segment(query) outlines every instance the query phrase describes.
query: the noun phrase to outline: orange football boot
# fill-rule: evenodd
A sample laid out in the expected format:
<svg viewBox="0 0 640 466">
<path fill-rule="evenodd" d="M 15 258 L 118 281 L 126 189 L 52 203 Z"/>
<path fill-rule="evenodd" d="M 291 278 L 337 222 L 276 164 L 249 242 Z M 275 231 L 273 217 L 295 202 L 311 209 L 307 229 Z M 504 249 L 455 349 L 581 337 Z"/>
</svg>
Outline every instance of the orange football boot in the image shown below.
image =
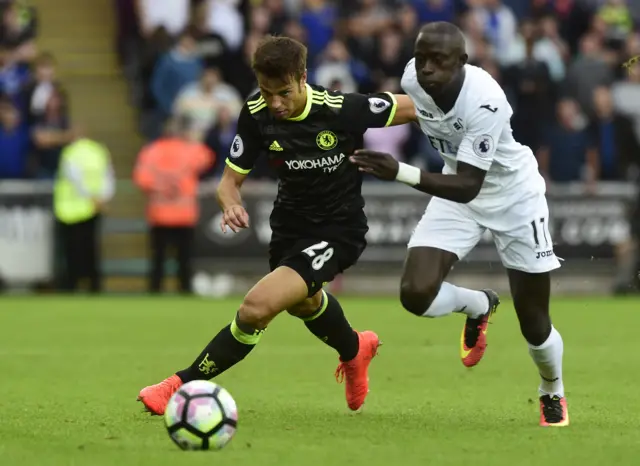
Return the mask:
<svg viewBox="0 0 640 466">
<path fill-rule="evenodd" d="M 369 391 L 369 384 L 368 369 L 372 360 L 377 354 L 378 347 L 381 345 L 377 334 L 371 331 L 365 331 L 361 333 L 358 331 L 359 345 L 359 351 L 355 358 L 347 362 L 341 361 L 335 373 L 336 379 L 340 384 L 345 379 L 345 392 L 348 407 L 355 412 L 363 405 Z"/>
<path fill-rule="evenodd" d="M 486 335 L 490 318 L 496 312 L 500 302 L 499 295 L 492 290 L 480 290 L 485 293 L 489 302 L 488 312 L 478 318 L 473 318 L 467 317 L 461 336 L 461 343 L 460 354 L 463 365 L 467 367 L 472 367 L 479 363 L 485 352 L 487 344 L 486 339 Z"/>
<path fill-rule="evenodd" d="M 540 426 L 547 427 L 564 427 L 569 425 L 569 418 L 566 398 L 555 395 L 554 396 L 546 395 L 540 396 Z"/>
<path fill-rule="evenodd" d="M 139 393 L 137 400 L 142 402 L 148 411 L 157 415 L 163 415 L 166 407 L 171 397 L 183 384 L 182 380 L 175 374 L 157 384 L 145 387 Z"/>
</svg>

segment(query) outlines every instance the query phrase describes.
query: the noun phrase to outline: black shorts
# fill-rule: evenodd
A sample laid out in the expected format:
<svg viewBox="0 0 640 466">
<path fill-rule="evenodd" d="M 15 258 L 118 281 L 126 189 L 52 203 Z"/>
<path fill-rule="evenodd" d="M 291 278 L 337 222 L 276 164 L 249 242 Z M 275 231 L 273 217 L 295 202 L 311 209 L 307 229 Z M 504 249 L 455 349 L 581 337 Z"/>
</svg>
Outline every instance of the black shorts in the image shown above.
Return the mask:
<svg viewBox="0 0 640 466">
<path fill-rule="evenodd" d="M 355 264 L 366 247 L 366 235 L 367 229 L 365 220 L 364 226 L 361 221 L 352 224 L 328 227 L 310 227 L 302 228 L 299 223 L 291 228 L 272 227 L 272 237 L 269 248 L 269 264 L 272 271 L 281 266 L 286 266 L 296 271 L 307 284 L 309 297 L 315 295 L 326 283 L 330 282 L 338 275 Z"/>
</svg>

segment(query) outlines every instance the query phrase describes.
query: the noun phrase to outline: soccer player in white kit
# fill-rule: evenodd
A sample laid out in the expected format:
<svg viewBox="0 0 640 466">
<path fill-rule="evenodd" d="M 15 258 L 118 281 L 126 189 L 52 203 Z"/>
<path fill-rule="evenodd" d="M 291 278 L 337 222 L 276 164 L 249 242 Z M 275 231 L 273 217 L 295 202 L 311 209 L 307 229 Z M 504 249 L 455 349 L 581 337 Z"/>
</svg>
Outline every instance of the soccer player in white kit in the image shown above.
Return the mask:
<svg viewBox="0 0 640 466">
<path fill-rule="evenodd" d="M 464 365 L 470 367 L 478 363 L 484 354 L 489 318 L 500 302 L 491 290 L 478 291 L 461 288 L 444 281 L 455 262 L 465 257 L 478 243 L 486 229 L 491 231 L 502 262 L 507 270 L 511 292 L 522 333 L 528 344 L 530 354 L 539 372 L 540 426 L 567 426 L 569 419 L 562 378 L 563 340 L 549 318 L 550 272 L 559 267 L 548 227 L 549 212 L 545 195 L 546 187 L 531 149 L 514 141 L 510 124 L 512 110 L 500 85 L 484 70 L 467 64 L 464 36 L 454 24 L 436 21 L 423 27 L 416 40 L 413 59 L 406 65 L 401 86 L 415 104 L 417 121 L 434 148 L 442 155 L 445 165 L 441 174 L 433 174 L 403 163 L 398 163 L 392 155 L 368 150 L 359 150 L 349 159 L 363 171 L 384 180 L 397 180 L 433 196 L 410 241 L 401 284 L 401 302 L 409 312 L 426 317 L 439 317 L 456 312 L 466 314 L 467 318 L 461 339 L 461 357 Z"/>
</svg>

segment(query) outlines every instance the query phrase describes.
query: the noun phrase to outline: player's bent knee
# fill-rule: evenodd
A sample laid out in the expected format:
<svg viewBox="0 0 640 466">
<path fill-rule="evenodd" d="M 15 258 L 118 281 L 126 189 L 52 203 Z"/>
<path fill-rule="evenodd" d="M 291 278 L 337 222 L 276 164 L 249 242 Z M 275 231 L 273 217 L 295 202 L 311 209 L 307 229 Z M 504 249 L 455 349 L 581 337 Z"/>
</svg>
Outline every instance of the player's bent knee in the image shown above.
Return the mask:
<svg viewBox="0 0 640 466">
<path fill-rule="evenodd" d="M 552 325 L 549 310 L 550 279 L 548 273 L 538 274 L 532 274 L 510 270 L 509 277 L 511 283 L 513 303 L 519 320 L 521 332 L 526 341 L 533 346 L 538 346 L 544 343 L 551 333 Z"/>
<path fill-rule="evenodd" d="M 318 310 L 322 303 L 322 290 L 313 296 L 308 298 L 301 302 L 295 305 L 288 308 L 287 311 L 291 316 L 302 318 L 313 314 Z"/>
<path fill-rule="evenodd" d="M 439 282 L 425 280 L 421 281 L 411 279 L 401 281 L 400 299 L 403 306 L 409 312 L 418 316 L 423 316 L 437 296 L 440 286 Z"/>
<path fill-rule="evenodd" d="M 545 342 L 551 332 L 552 325 L 547 306 L 540 304 L 532 303 L 530 299 L 526 299 L 520 292 L 513 295 L 514 301 L 514 305 L 519 321 L 521 332 L 526 341 L 532 345 L 538 346 Z"/>
<path fill-rule="evenodd" d="M 540 319 L 530 320 L 527 322 L 520 322 L 521 332 L 526 341 L 533 346 L 540 346 L 547 340 L 551 332 L 552 326 L 550 319 L 541 317 Z"/>
<path fill-rule="evenodd" d="M 240 306 L 238 314 L 241 321 L 257 329 L 264 329 L 274 317 L 282 311 L 280 309 L 276 309 L 269 305 L 269 299 L 262 299 L 254 293 L 249 293 L 245 298 L 243 302 Z"/>
</svg>

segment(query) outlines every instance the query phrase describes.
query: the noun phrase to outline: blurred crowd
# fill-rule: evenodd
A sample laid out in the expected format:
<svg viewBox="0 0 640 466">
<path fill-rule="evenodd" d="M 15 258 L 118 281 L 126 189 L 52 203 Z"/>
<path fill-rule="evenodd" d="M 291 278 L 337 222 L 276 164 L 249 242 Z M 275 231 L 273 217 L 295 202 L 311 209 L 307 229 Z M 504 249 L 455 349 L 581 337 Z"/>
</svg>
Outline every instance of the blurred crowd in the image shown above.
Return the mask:
<svg viewBox="0 0 640 466">
<path fill-rule="evenodd" d="M 410 56 L 419 25 L 432 21 L 452 21 L 460 26 L 466 37 L 470 63 L 486 69 L 502 84 L 514 109 L 513 128 L 517 140 L 533 148 L 545 177 L 554 182 L 613 180 L 635 179 L 640 159 L 640 69 L 633 59 L 640 54 L 640 2 L 621 0 L 361 0 L 346 2 L 323 0 L 173 0 L 169 2 L 119 0 L 118 4 L 120 56 L 131 85 L 134 103 L 140 110 L 140 130 L 149 140 L 158 138 L 170 117 L 189 117 L 202 139 L 219 157 L 208 175 L 219 176 L 235 131 L 236 118 L 245 98 L 257 89 L 249 61 L 258 41 L 266 34 L 288 35 L 304 42 L 309 48 L 309 81 L 334 89 L 363 92 L 388 91 L 400 92 L 399 79 Z M 394 153 L 400 159 L 439 172 L 442 162 L 415 127 L 408 125 L 391 129 L 369 130 L 365 136 L 365 145 Z M 261 166 L 251 176 L 268 178 L 272 174 Z"/>
<path fill-rule="evenodd" d="M 54 179 L 62 148 L 75 139 L 76 133 L 69 123 L 67 96 L 63 87 L 56 77 L 56 60 L 51 54 L 38 49 L 35 42 L 38 32 L 38 15 L 36 10 L 19 0 L 0 0 L 0 179 Z"/>
</svg>

